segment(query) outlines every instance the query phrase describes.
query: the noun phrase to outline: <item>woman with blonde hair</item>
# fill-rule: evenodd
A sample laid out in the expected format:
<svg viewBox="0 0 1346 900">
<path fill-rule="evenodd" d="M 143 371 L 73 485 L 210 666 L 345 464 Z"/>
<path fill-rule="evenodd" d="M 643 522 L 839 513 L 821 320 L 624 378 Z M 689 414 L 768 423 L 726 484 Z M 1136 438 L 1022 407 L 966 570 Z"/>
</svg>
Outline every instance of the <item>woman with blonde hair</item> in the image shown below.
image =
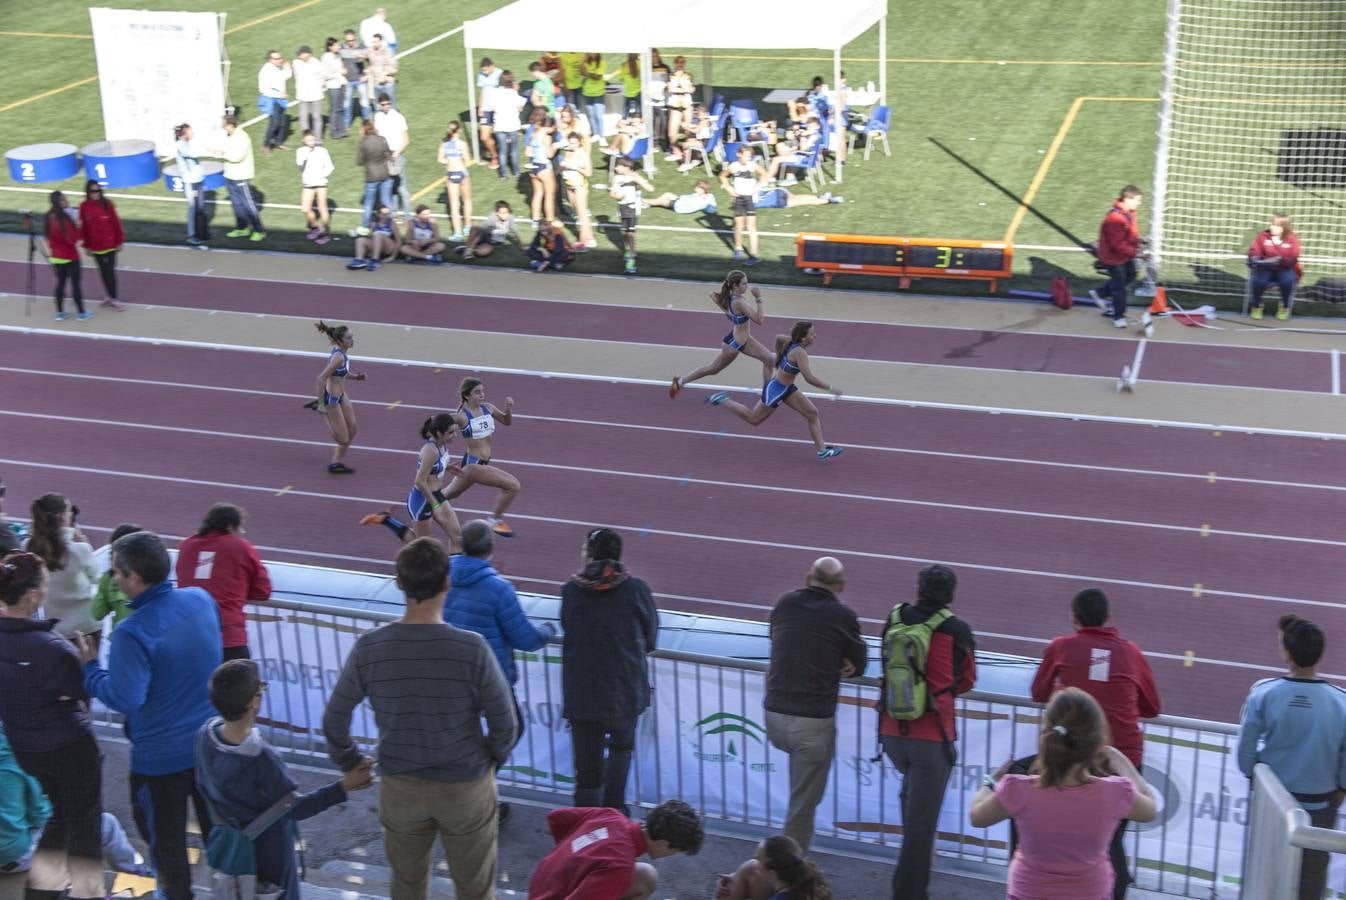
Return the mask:
<svg viewBox="0 0 1346 900">
<path fill-rule="evenodd" d="M 971 805 L 971 825 L 985 828 L 1012 817 L 1020 838 L 1009 868 L 1008 900 L 1048 900 L 1052 898 L 1077 898 L 1081 900 L 1112 900 L 1114 877 L 1108 849 L 1119 822 L 1125 819 L 1147 823 L 1155 818 L 1157 807 L 1152 789 L 1124 754 L 1109 745 L 1110 735 L 1102 709 L 1090 695 L 1077 688 L 1066 688 L 1054 695 L 1044 711 L 1037 758 L 1027 775 L 1008 774 L 1011 760 L 985 778 Z"/>
</svg>

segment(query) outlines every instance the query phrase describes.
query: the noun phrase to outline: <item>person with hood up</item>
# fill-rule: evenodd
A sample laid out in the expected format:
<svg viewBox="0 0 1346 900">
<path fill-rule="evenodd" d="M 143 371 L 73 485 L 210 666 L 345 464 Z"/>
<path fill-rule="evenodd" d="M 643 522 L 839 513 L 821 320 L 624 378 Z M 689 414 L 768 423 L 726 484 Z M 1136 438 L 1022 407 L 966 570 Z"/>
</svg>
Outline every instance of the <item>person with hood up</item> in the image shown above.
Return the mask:
<svg viewBox="0 0 1346 900">
<path fill-rule="evenodd" d="M 515 588 L 490 564 L 494 548 L 494 533 L 488 520 L 476 519 L 465 524 L 461 533 L 463 553 L 450 558 L 450 587 L 444 606 L 443 620 L 453 626 L 478 633 L 487 641 L 510 687 L 519 726 L 516 741 L 522 738 L 525 719 L 514 688 L 519 676 L 513 652 L 539 650 L 557 633 L 550 621 L 539 628 L 530 623 L 520 606 Z M 502 823 L 509 816 L 509 805 L 502 802 L 499 806 L 499 818 Z"/>
<path fill-rule="evenodd" d="M 562 587 L 560 615 L 563 634 L 562 688 L 565 719 L 570 720 L 575 776 L 574 807 L 608 807 L 627 812 L 625 797 L 638 717 L 649 706 L 650 690 L 646 657 L 657 648 L 658 615 L 648 583 L 629 575 L 621 563 L 622 538 L 615 530 L 596 527 L 587 534 L 583 548 L 583 569 Z"/>
</svg>

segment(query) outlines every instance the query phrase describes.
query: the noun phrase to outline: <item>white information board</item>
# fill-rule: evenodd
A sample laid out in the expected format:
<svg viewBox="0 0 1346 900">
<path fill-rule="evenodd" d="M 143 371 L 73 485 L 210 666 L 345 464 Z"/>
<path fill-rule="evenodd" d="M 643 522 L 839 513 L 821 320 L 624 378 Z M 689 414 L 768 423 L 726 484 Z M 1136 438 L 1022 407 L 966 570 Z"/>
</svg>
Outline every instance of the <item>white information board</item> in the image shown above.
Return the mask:
<svg viewBox="0 0 1346 900">
<path fill-rule="evenodd" d="M 126 9 L 90 8 L 106 140 L 139 139 L 154 141 L 159 156 L 173 156 L 173 127 L 184 122 L 193 124 L 200 134 L 218 129 L 226 100 L 220 13 L 166 12 Z"/>
</svg>

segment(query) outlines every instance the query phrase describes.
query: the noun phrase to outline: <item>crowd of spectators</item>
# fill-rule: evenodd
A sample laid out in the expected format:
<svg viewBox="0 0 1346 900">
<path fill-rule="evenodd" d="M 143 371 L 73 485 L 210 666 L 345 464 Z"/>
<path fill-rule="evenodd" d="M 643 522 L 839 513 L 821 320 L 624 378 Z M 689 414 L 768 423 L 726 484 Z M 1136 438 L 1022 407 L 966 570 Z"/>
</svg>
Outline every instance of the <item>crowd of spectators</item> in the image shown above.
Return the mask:
<svg viewBox="0 0 1346 900">
<path fill-rule="evenodd" d="M 126 717 L 134 818 L 162 897 L 190 898 L 189 815 L 207 838 L 215 822 L 273 821 L 255 839 L 258 876 L 295 898 L 300 891 L 293 826 L 371 785 L 377 766 L 379 815 L 396 900 L 426 897 L 434 842 L 440 839 L 459 896 L 494 897 L 499 829 L 510 811 L 497 797 L 496 776 L 523 734 L 515 653 L 537 650 L 558 637 L 555 627 L 530 623 L 512 586 L 493 565 L 494 535 L 489 522 L 471 521 L 462 528 L 462 554 L 451 557 L 433 538 L 413 539 L 396 556 L 396 582 L 407 601 L 400 619 L 359 636 L 331 692 L 321 727 L 341 778 L 304 795 L 256 725 L 267 688 L 247 647 L 245 606 L 269 600 L 272 586 L 235 505 L 215 504 L 179 548 L 174 585 L 168 548 L 158 536 L 129 523 L 114 531 L 107 572 L 98 571 L 70 500 L 53 492 L 34 499 L 27 528 L 5 519 L 0 485 L 0 893 L 101 898 L 104 858 L 113 844 L 100 803 L 104 774 L 88 706 L 93 699 Z M 1032 699 L 1046 703 L 1036 754 L 1003 762 L 972 798 L 969 821 L 974 828 L 1011 820 L 1010 898 L 1124 897 L 1132 880 L 1124 839 L 1128 822 L 1154 819 L 1156 794 L 1144 778 L 1141 720 L 1160 714 L 1160 697 L 1144 654 L 1109 624 L 1109 598 L 1089 587 L 1069 604 L 1072 630 L 1049 644 L 1032 683 Z M 569 724 L 575 775 L 572 805 L 547 816 L 556 849 L 539 861 L 529 888 L 531 897 L 639 898 L 655 892 L 658 872 L 646 861 L 699 850 L 705 837 L 699 813 L 678 799 L 667 799 L 634 823 L 628 804 L 628 780 L 639 722 L 651 699 L 649 656 L 658 646 L 659 616 L 648 584 L 625 569 L 621 534 L 597 527 L 585 534 L 579 571 L 562 585 L 560 606 L 563 716 Z M 822 556 L 772 609 L 764 704 L 768 741 L 788 757 L 789 794 L 783 832 L 761 841 L 753 858 L 714 884 L 719 900 L 825 900 L 833 895 L 810 854 L 816 811 L 834 769 L 839 682 L 865 673 L 871 660 L 856 613 L 840 599 L 848 584 L 842 561 Z M 882 630 L 878 739 L 901 778 L 902 841 L 890 894 L 896 900 L 927 897 L 939 818 L 958 747 L 954 699 L 976 683 L 975 631 L 954 612 L 958 578 L 946 565 L 920 570 L 911 602 L 897 603 Z M 1319 825 L 1331 827 L 1346 791 L 1346 693 L 1317 676 L 1326 637 L 1317 625 L 1288 614 L 1278 624 L 1288 675 L 1256 683 L 1244 708 L 1237 761 L 1245 775 L 1266 762 Z M 1322 897 L 1327 854 L 1307 852 L 1298 896 Z M 364 702 L 371 708 L 378 738 L 370 757 L 351 732 L 353 711 Z"/>
</svg>

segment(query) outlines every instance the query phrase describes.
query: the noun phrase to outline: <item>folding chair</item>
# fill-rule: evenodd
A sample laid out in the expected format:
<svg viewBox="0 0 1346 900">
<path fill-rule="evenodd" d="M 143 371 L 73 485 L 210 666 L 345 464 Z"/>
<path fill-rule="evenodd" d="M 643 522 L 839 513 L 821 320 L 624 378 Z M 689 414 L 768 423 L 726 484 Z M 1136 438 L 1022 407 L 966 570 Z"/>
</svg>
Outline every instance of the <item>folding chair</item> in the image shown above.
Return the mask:
<svg viewBox="0 0 1346 900">
<path fill-rule="evenodd" d="M 711 154 L 716 153 L 720 148 L 729 114 L 726 109 L 717 118 L 713 127 L 711 136 L 703 148 L 691 148 L 690 152 L 694 154 L 699 153 L 703 156 L 703 163 L 707 177 L 712 177 L 712 172 L 709 161 Z"/>
<path fill-rule="evenodd" d="M 648 170 L 646 162 L 651 138 L 647 136 L 636 139 L 633 143 L 630 153 L 625 155 L 638 162 L 643 169 Z M 615 166 L 615 162 L 620 154 L 611 154 L 608 156 L 609 162 L 609 183 L 612 180 Z"/>
<path fill-rule="evenodd" d="M 749 100 L 735 100 L 730 105 L 731 123 L 735 129 L 739 142 L 760 146 L 764 155 L 769 155 L 769 143 L 765 124 L 760 119 L 754 103 Z"/>
<path fill-rule="evenodd" d="M 888 141 L 888 132 L 890 125 L 890 108 L 884 104 L 875 107 L 869 117 L 865 122 L 852 126 L 852 132 L 849 138 L 849 147 L 853 152 L 857 137 L 862 135 L 865 137 L 864 158 L 866 162 L 870 157 L 872 146 L 875 140 L 881 140 L 885 155 L 891 157 L 891 152 Z"/>
</svg>

